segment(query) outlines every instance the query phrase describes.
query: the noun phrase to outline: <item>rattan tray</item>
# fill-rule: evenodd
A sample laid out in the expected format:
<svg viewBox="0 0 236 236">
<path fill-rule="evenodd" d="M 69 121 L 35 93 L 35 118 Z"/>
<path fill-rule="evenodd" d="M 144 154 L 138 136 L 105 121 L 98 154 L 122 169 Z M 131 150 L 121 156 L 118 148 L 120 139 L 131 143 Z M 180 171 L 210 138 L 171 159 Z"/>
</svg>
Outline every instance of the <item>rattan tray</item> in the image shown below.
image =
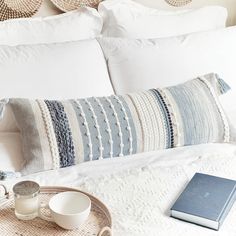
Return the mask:
<svg viewBox="0 0 236 236">
<path fill-rule="evenodd" d="M 90 194 L 86 193 L 74 188 L 62 187 L 40 187 L 40 201 L 45 203 L 49 201 L 52 196 L 60 192 L 69 191 L 75 191 L 84 193 L 90 197 L 92 203 L 91 212 L 87 220 L 79 229 L 71 231 L 65 230 L 61 228 L 54 223 L 45 221 L 39 218 L 29 221 L 22 221 L 17 219 L 14 214 L 14 201 L 12 193 L 8 193 L 5 188 L 5 197 L 0 199 L 0 236 L 10 236 L 14 235 L 27 236 L 37 235 L 38 236 L 42 235 L 69 236 L 112 236 L 112 221 L 110 213 L 106 206 L 99 200 Z"/>
</svg>

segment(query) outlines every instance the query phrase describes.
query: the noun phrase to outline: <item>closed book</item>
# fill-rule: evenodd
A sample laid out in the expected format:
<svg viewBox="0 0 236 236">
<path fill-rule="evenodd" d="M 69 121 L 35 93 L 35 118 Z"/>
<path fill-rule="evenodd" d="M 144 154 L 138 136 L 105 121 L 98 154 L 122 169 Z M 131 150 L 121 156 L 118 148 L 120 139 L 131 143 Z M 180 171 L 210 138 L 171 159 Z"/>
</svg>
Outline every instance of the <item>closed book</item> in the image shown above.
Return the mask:
<svg viewBox="0 0 236 236">
<path fill-rule="evenodd" d="M 179 219 L 200 225 L 217 230 L 219 229 L 228 213 L 233 205 L 235 201 L 236 197 L 236 181 L 232 180 L 209 175 L 198 173 L 196 173 L 174 204 L 171 209 L 171 216 Z"/>
</svg>

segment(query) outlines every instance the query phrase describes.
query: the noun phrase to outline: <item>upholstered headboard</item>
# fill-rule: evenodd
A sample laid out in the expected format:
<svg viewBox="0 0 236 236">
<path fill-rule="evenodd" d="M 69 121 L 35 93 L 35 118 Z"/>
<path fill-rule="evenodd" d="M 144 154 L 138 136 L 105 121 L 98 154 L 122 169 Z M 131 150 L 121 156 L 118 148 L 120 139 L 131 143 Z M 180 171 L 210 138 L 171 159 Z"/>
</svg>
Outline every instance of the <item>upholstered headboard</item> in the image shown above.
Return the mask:
<svg viewBox="0 0 236 236">
<path fill-rule="evenodd" d="M 184 7 L 180 7 L 183 8 L 194 8 L 202 6 L 211 5 L 221 5 L 227 8 L 229 13 L 228 25 L 236 25 L 236 0 L 192 0 L 192 2 Z M 62 13 L 49 1 L 51 0 L 44 0 L 44 1 L 40 9 L 37 13 L 36 16 L 41 16 L 58 14 Z M 154 7 L 162 9 L 167 9 L 172 10 L 181 9 L 179 8 L 168 5 L 165 0 L 134 0 L 147 6 Z"/>
</svg>

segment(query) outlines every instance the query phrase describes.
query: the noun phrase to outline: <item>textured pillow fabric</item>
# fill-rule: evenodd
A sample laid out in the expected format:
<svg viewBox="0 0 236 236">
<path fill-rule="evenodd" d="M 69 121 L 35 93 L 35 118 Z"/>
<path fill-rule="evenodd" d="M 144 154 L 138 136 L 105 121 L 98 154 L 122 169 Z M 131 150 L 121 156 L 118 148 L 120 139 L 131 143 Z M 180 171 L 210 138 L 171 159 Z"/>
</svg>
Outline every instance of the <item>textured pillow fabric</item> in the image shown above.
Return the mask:
<svg viewBox="0 0 236 236">
<path fill-rule="evenodd" d="M 15 19 L 8 20 L 0 23 L 0 45 L 15 45 L 30 44 L 49 43 L 71 41 L 94 38 L 100 34 L 102 29 L 102 19 L 96 10 L 92 8 L 81 8 L 81 9 L 59 15 L 46 17 L 29 18 Z"/>
<path fill-rule="evenodd" d="M 198 9 L 175 11 L 168 11 L 149 8 L 130 0 L 106 0 L 99 4 L 98 10 L 102 17 L 104 22 L 103 31 L 102 32 L 104 36 L 115 37 L 138 38 L 154 38 L 167 37 L 196 32 L 210 30 L 218 28 L 225 27 L 227 18 L 227 11 L 225 8 L 218 6 L 208 6 Z"/>
<path fill-rule="evenodd" d="M 57 101 L 53 100 L 10 99 L 9 103 L 12 108 L 22 135 L 24 156 L 26 164 L 22 172 L 24 174 L 70 166 L 82 162 L 135 154 L 135 153 L 203 143 L 222 142 L 230 142 L 233 138 L 228 120 L 218 100 L 218 96 L 229 89 L 227 85 L 214 74 L 210 74 L 198 78 L 181 85 L 159 89 L 154 89 L 144 92 L 132 93 L 124 96 L 94 97 L 83 99 Z"/>
<path fill-rule="evenodd" d="M 6 97 L 49 98 L 47 99 L 62 99 L 74 97 L 102 96 L 112 94 L 113 90 L 111 85 L 103 52 L 98 42 L 94 39 L 82 40 L 71 42 L 48 44 L 29 45 L 9 46 L 0 45 L 0 70 L 1 92 L 1 98 Z"/>
<path fill-rule="evenodd" d="M 14 114 L 10 106 L 6 106 L 5 105 L 4 110 L 0 111 L 1 116 L 0 117 L 0 134 L 5 132 L 8 133 L 19 133 L 19 130 L 16 123 Z M 1 103 L 2 99 L 1 101 L 0 99 L 0 105 Z"/>
</svg>

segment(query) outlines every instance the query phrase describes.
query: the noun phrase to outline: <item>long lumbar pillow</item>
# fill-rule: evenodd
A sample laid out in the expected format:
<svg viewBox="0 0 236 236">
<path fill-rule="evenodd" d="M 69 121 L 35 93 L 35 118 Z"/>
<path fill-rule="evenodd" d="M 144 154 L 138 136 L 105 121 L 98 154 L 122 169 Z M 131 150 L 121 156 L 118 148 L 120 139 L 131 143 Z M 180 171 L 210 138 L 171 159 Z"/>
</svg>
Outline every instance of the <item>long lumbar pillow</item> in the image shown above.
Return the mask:
<svg viewBox="0 0 236 236">
<path fill-rule="evenodd" d="M 214 74 L 209 74 L 179 85 L 160 89 L 153 89 L 143 92 L 132 93 L 122 96 L 113 95 L 108 97 L 94 97 L 82 99 L 64 100 L 59 101 L 51 100 L 10 99 L 9 104 L 12 108 L 23 139 L 23 148 L 25 164 L 22 174 L 27 174 L 46 170 L 62 168 L 83 162 L 129 155 L 141 152 L 205 143 L 220 142 L 229 142 L 234 140 L 228 120 L 218 100 L 218 96 L 229 89 L 228 85 Z"/>
</svg>

